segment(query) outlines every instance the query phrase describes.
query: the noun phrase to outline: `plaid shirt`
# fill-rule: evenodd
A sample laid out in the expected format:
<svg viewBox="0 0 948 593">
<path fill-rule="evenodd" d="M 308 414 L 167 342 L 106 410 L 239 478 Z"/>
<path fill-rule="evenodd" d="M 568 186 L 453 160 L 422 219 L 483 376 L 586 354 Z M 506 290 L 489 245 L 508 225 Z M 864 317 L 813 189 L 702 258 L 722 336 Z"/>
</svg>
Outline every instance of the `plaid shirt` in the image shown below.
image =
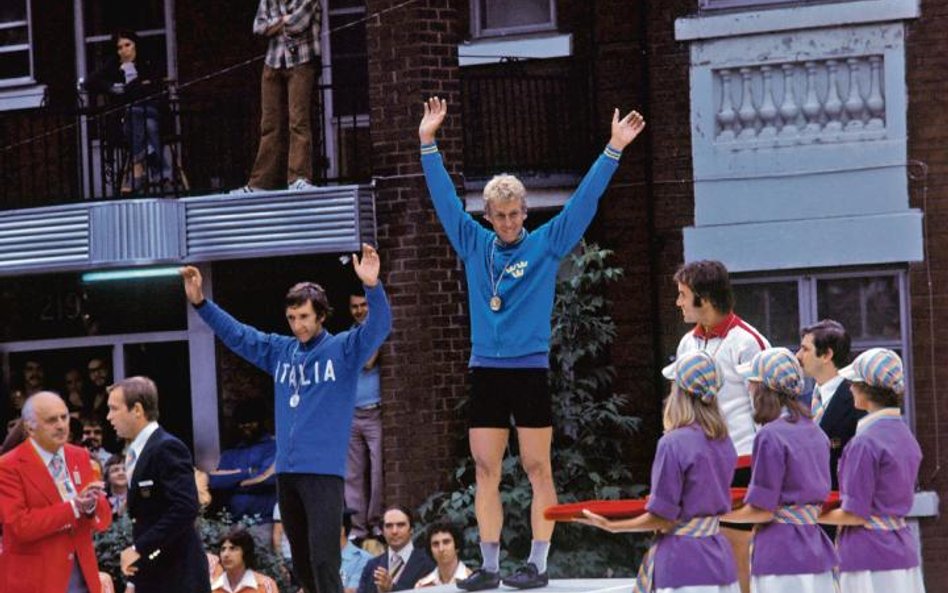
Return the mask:
<svg viewBox="0 0 948 593">
<path fill-rule="evenodd" d="M 254 34 L 265 36 L 268 29 L 287 17 L 285 24 L 280 32 L 270 37 L 265 61 L 266 65 L 276 69 L 283 68 L 291 68 L 315 60 L 320 54 L 319 38 L 321 18 L 320 0 L 260 0 L 253 27 Z"/>
</svg>

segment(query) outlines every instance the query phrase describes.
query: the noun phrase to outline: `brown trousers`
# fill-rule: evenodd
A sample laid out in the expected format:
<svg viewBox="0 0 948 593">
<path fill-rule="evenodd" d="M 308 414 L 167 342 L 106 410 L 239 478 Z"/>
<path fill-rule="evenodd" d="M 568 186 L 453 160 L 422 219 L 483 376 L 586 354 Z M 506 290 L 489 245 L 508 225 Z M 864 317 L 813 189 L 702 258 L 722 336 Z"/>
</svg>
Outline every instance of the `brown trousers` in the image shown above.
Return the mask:
<svg viewBox="0 0 948 593">
<path fill-rule="evenodd" d="M 261 133 L 258 151 L 248 184 L 253 188 L 264 189 L 281 189 L 300 178 L 312 183 L 312 137 L 311 114 L 312 92 L 315 75 L 314 63 L 306 63 L 295 67 L 276 69 L 264 65 L 261 83 Z M 281 158 L 287 147 L 287 131 L 281 123 L 288 118 L 289 140 L 287 169 L 285 179 L 280 176 Z"/>
</svg>

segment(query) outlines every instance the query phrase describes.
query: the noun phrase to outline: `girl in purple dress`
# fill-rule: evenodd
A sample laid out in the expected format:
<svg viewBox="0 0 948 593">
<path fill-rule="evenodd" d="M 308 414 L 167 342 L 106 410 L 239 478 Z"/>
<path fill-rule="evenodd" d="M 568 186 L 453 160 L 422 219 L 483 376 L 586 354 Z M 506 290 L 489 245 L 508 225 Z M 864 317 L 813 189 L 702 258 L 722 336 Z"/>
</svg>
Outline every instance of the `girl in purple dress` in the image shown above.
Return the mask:
<svg viewBox="0 0 948 593">
<path fill-rule="evenodd" d="M 643 560 L 633 589 L 633 593 L 740 593 L 734 559 L 729 542 L 719 532 L 719 517 L 731 509 L 729 486 L 734 472 L 737 455 L 714 397 L 723 383 L 723 375 L 710 354 L 700 350 L 683 354 L 665 372 L 674 382 L 665 404 L 663 421 L 665 433 L 658 443 L 651 478 L 651 491 L 644 514 L 633 519 L 609 520 L 586 510 L 580 522 L 614 532 L 660 532 Z"/>
<path fill-rule="evenodd" d="M 798 400 L 804 384 L 803 370 L 793 353 L 785 348 L 770 348 L 756 354 L 750 362 L 736 368 L 748 382 L 754 410 L 754 422 L 763 426 L 755 436 L 752 455 L 753 467 L 744 506 L 724 518 L 728 522 L 757 523 L 752 540 L 751 589 L 752 593 L 831 593 L 834 589 L 833 569 L 837 562 L 836 553 L 832 543 L 817 521 L 831 487 L 830 470 L 830 443 L 822 429 L 811 421 L 808 409 Z"/>
<path fill-rule="evenodd" d="M 857 425 L 856 434 L 843 451 L 839 464 L 841 507 L 822 516 L 821 523 L 841 526 L 838 542 L 841 593 L 924 593 L 924 588 L 920 568 L 919 549 L 904 519 L 912 505 L 914 489 L 921 460 L 920 447 L 901 416 L 900 409 L 905 387 L 902 363 L 898 355 L 890 350 L 875 347 L 859 355 L 851 365 L 841 370 L 840 375 L 851 381 L 855 407 L 869 412 Z"/>
</svg>

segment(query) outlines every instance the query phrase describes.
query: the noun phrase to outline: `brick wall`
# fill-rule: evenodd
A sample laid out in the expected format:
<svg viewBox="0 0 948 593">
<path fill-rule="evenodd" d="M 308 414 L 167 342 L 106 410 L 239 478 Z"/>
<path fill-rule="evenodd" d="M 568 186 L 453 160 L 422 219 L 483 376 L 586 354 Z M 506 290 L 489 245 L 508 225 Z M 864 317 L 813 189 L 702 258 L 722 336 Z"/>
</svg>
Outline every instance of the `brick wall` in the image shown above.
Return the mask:
<svg viewBox="0 0 948 593">
<path fill-rule="evenodd" d="M 456 46 L 459 39 L 457 3 L 447 0 L 423 0 L 409 6 L 386 12 L 368 24 L 368 40 L 373 174 L 377 177 L 377 205 L 378 231 L 384 278 L 393 309 L 394 329 L 383 351 L 386 362 L 382 369 L 386 483 L 385 502 L 417 505 L 430 493 L 445 486 L 456 456 L 457 435 L 466 430 L 466 424 L 453 409 L 466 392 L 466 363 L 469 352 L 469 332 L 463 272 L 435 216 L 420 170 L 417 129 L 422 112 L 422 98 L 436 94 L 447 98 L 452 111 L 439 136 L 439 144 L 452 174 L 462 170 Z M 367 0 L 369 15 L 400 4 L 399 0 Z"/>
<path fill-rule="evenodd" d="M 922 18 L 907 24 L 907 58 L 909 158 L 928 165 L 927 177 L 910 181 L 911 206 L 925 209 L 927 239 L 927 262 L 912 266 L 910 277 L 913 353 L 913 376 L 915 391 L 916 433 L 925 457 L 919 476 L 922 489 L 937 491 L 943 502 L 948 496 L 948 476 L 945 469 L 938 471 L 935 466 L 948 462 L 948 370 L 944 363 L 944 341 L 942 328 L 948 320 L 948 192 L 948 116 L 943 99 L 948 91 L 948 37 L 943 33 L 948 25 L 948 3 L 936 0 L 923 0 L 921 4 Z M 928 519 L 922 521 L 923 566 L 928 590 L 937 590 L 936 584 L 948 578 L 948 525 L 943 521 Z M 909 172 L 920 176 L 922 168 L 912 165 Z M 932 282 L 930 291 L 927 272 L 930 268 Z M 935 328 L 933 343 L 930 331 L 932 322 Z"/>
</svg>

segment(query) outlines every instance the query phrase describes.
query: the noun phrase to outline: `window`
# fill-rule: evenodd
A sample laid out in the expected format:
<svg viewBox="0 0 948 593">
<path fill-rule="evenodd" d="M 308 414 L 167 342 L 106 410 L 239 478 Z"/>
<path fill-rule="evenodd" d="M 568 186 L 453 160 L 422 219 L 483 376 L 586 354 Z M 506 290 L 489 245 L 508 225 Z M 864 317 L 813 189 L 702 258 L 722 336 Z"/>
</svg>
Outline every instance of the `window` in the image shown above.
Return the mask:
<svg viewBox="0 0 948 593">
<path fill-rule="evenodd" d="M 476 38 L 554 30 L 556 27 L 555 0 L 472 0 L 471 5 L 471 22 L 472 36 Z"/>
<path fill-rule="evenodd" d="M 799 344 L 801 328 L 827 318 L 837 320 L 845 326 L 852 339 L 852 356 L 874 347 L 885 347 L 897 352 L 903 358 L 908 386 L 907 393 L 911 395 L 911 358 L 908 303 L 908 282 L 906 271 L 889 269 L 761 277 L 738 277 L 733 280 L 737 313 L 753 325 L 776 346 L 783 346 L 795 351 Z M 911 422 L 912 408 L 910 396 L 906 401 L 906 413 Z"/>
<path fill-rule="evenodd" d="M 13 86 L 34 83 L 31 45 L 30 0 L 3 0 L 0 4 L 0 86 Z"/>
</svg>

